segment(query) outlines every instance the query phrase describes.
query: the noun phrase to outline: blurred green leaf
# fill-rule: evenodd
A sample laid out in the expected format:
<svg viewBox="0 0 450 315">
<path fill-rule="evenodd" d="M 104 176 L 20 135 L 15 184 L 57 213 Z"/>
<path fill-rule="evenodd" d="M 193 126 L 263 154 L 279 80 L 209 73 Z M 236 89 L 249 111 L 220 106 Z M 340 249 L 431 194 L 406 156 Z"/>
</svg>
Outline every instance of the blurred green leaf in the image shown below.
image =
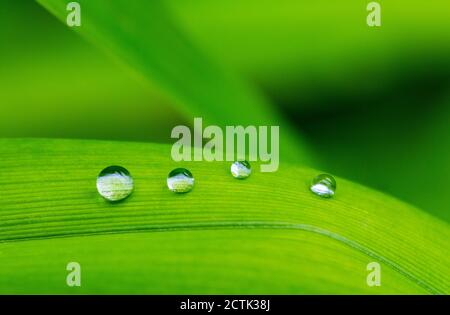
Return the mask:
<svg viewBox="0 0 450 315">
<path fill-rule="evenodd" d="M 142 84 L 121 67 L 105 57 L 104 53 L 58 21 L 35 1 L 19 2 L 12 0 L 5 0 L 2 4 L 3 12 L 9 12 L 0 19 L 0 39 L 9 44 L 0 50 L 0 106 L 2 110 L 0 117 L 0 137 L 31 137 L 72 138 L 169 142 L 171 128 L 186 121 L 168 100 L 154 87 L 149 84 Z"/>
<path fill-rule="evenodd" d="M 446 40 L 450 31 L 449 2 L 445 0 L 433 0 L 425 2 L 417 0 L 380 1 L 382 26 L 378 28 L 368 27 L 366 23 L 367 12 L 366 7 L 370 1 L 364 0 L 331 1 L 327 0 L 308 1 L 288 0 L 273 1 L 269 0 L 189 1 L 169 0 L 170 7 L 179 18 L 185 32 L 191 34 L 194 40 L 207 47 L 209 51 L 229 62 L 245 76 L 259 83 L 280 105 L 301 112 L 319 107 L 327 108 L 344 107 L 347 103 L 334 103 L 332 98 L 344 96 L 372 98 L 385 91 L 400 86 L 404 80 L 422 77 L 417 69 L 435 66 L 442 71 L 450 71 L 450 41 Z M 324 94 L 329 97 L 328 101 L 317 102 Z M 366 106 L 367 102 L 361 101 L 357 106 Z"/>
<path fill-rule="evenodd" d="M 251 87 L 234 74 L 230 68 L 215 61 L 200 48 L 196 47 L 180 29 L 174 19 L 161 1 L 146 1 L 134 2 L 122 1 L 79 1 L 82 8 L 82 26 L 76 29 L 93 43 L 132 68 L 137 74 L 159 86 L 184 112 L 187 117 L 204 117 L 207 124 L 232 125 L 282 125 L 280 149 L 284 159 L 308 161 L 308 155 L 298 136 L 283 120 L 269 103 Z M 38 0 L 41 4 L 65 23 L 67 15 L 65 0 Z"/>
</svg>

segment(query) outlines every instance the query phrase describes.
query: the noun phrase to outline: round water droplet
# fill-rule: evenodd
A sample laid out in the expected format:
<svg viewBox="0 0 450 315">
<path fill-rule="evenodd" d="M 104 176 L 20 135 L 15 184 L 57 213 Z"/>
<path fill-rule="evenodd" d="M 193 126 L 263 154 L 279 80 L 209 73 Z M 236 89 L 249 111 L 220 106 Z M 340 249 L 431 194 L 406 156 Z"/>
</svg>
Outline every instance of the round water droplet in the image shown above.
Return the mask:
<svg viewBox="0 0 450 315">
<path fill-rule="evenodd" d="M 120 166 L 109 166 L 100 172 L 97 179 L 97 189 L 100 195 L 109 201 L 119 201 L 124 199 L 128 197 L 132 192 L 134 187 L 133 180 L 129 172 L 124 168 Z"/>
<path fill-rule="evenodd" d="M 251 165 L 246 161 L 235 161 L 231 166 L 231 170 L 232 176 L 238 179 L 244 179 L 250 176 L 251 172 Z"/>
<path fill-rule="evenodd" d="M 322 174 L 320 175 L 319 175 L 313 179 L 311 184 L 310 189 L 313 193 L 321 197 L 328 198 L 332 197 L 335 193 L 336 187 L 336 182 L 332 175 L 326 174 Z"/>
<path fill-rule="evenodd" d="M 169 174 L 167 178 L 167 185 L 169 189 L 173 192 L 178 193 L 186 193 L 192 190 L 194 183 L 194 178 L 190 171 L 186 169 L 182 168 L 173 169 Z"/>
</svg>

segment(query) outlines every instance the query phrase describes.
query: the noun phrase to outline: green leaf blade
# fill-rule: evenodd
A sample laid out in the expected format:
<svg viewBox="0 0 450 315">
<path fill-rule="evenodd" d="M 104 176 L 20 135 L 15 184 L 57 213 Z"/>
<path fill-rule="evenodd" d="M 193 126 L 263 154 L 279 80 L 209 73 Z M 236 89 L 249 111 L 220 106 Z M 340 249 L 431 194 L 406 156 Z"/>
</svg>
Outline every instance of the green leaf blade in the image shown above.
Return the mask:
<svg viewBox="0 0 450 315">
<path fill-rule="evenodd" d="M 319 172 L 283 163 L 277 173 L 260 173 L 256 164 L 251 178 L 241 181 L 231 178 L 228 162 L 174 163 L 170 157 L 170 145 L 91 141 L 38 139 L 34 140 L 0 140 L 3 175 L 0 182 L 2 194 L 0 205 L 0 245 L 2 268 L 21 279 L 21 270 L 8 267 L 23 250 L 39 255 L 23 269 L 31 270 L 52 260 L 67 242 L 75 261 L 77 257 L 85 258 L 93 264 L 105 255 L 113 262 L 102 274 L 101 266 L 93 267 L 100 275 L 115 278 L 119 284 L 114 291 L 101 276 L 85 292 L 119 292 L 121 282 L 123 292 L 137 292 L 127 279 L 120 281 L 120 272 L 133 272 L 134 260 L 162 264 L 167 259 L 181 259 L 176 272 L 170 264 L 163 270 L 145 266 L 139 276 L 150 281 L 160 272 L 166 276 L 172 272 L 183 279 L 202 265 L 208 272 L 187 282 L 181 281 L 150 288 L 144 285 L 141 292 L 199 292 L 250 293 L 252 286 L 246 282 L 256 277 L 264 266 L 262 260 L 272 259 L 265 276 L 254 288 L 255 292 L 290 293 L 330 292 L 337 293 L 368 293 L 370 289 L 365 283 L 366 265 L 373 260 L 383 265 L 383 274 L 401 281 L 383 283 L 377 293 L 449 293 L 449 228 L 447 224 L 391 197 L 339 178 L 335 198 L 326 201 L 308 191 L 308 182 Z M 125 166 L 134 177 L 136 188 L 132 196 L 121 203 L 109 204 L 96 193 L 95 180 L 101 169 L 113 164 Z M 168 190 L 165 181 L 167 175 L 174 167 L 187 167 L 197 180 L 194 190 L 188 194 L 176 195 Z M 232 266 L 249 275 L 233 288 L 229 283 L 217 281 L 214 289 L 210 278 L 225 279 Z M 104 244 L 109 238 L 117 253 L 108 256 L 98 243 Z M 243 243 L 260 249 L 259 254 L 250 250 L 246 256 L 240 249 L 231 249 Z M 13 284 L 0 283 L 2 292 L 21 288 L 24 284 L 19 281 Z M 172 250 L 169 258 L 164 251 L 154 244 L 167 235 L 165 250 Z M 121 263 L 120 253 L 131 251 L 130 267 Z M 62 283 L 47 289 L 65 293 L 64 281 L 61 277 Z M 248 257 L 254 254 L 264 258 L 256 263 Z M 49 268 L 41 272 L 56 277 L 54 269 Z M 191 262 L 207 256 L 199 266 Z M 316 263 L 301 259 L 312 255 Z M 220 247 L 224 247 L 224 254 L 216 256 Z M 196 250 L 189 247 L 191 243 L 198 243 Z M 308 239 L 316 245 L 304 245 Z M 199 289 L 203 282 L 205 291 Z M 272 248 L 280 248 L 276 254 Z M 191 261 L 184 265 L 184 259 Z"/>
</svg>

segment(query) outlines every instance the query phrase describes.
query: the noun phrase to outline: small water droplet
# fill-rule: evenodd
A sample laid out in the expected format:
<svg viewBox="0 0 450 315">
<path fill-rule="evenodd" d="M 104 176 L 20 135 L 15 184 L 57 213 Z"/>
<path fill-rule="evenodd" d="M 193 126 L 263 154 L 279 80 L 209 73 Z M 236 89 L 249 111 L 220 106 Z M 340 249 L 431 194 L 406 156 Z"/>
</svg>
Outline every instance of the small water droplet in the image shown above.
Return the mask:
<svg viewBox="0 0 450 315">
<path fill-rule="evenodd" d="M 169 174 L 167 178 L 167 185 L 169 189 L 173 192 L 178 193 L 186 193 L 191 191 L 194 185 L 194 178 L 192 174 L 189 170 L 182 168 L 173 169 Z"/>
<path fill-rule="evenodd" d="M 332 175 L 326 174 L 321 174 L 319 175 L 313 179 L 311 184 L 310 189 L 313 193 L 321 197 L 328 198 L 332 197 L 335 193 L 336 187 L 336 182 Z"/>
<path fill-rule="evenodd" d="M 97 189 L 100 195 L 104 198 L 109 201 L 119 201 L 124 199 L 128 197 L 132 192 L 134 187 L 133 180 L 129 172 L 124 168 L 120 166 L 109 166 L 101 171 L 97 178 Z"/>
<path fill-rule="evenodd" d="M 249 162 L 245 161 L 235 161 L 231 166 L 231 170 L 232 176 L 238 179 L 244 179 L 250 176 L 251 172 L 251 166 Z"/>
</svg>

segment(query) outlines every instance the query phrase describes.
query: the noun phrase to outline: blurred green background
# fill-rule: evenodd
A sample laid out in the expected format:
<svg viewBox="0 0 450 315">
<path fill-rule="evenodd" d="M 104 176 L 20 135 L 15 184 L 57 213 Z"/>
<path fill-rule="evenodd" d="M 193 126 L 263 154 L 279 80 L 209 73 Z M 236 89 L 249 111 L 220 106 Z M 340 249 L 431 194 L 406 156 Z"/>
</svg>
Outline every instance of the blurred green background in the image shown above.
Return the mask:
<svg viewBox="0 0 450 315">
<path fill-rule="evenodd" d="M 248 0 L 210 1 L 169 1 L 164 4 L 173 20 L 191 44 L 247 83 L 296 128 L 288 130 L 296 137 L 302 138 L 313 153 L 312 166 L 380 190 L 417 206 L 449 222 L 450 218 L 450 196 L 446 191 L 450 177 L 450 5 L 447 1 L 380 1 L 382 8 L 382 27 L 372 29 L 366 25 L 366 6 L 369 1 L 253 1 Z M 167 92 L 151 82 L 143 82 L 132 72 L 65 25 L 34 1 L 2 0 L 0 14 L 0 137 L 40 137 L 126 140 L 171 143 L 170 131 L 177 124 L 192 124 L 193 117 L 203 114 L 186 112 Z M 238 118 L 242 104 L 230 104 Z M 215 93 L 206 89 L 201 93 Z M 180 72 L 180 83 L 184 75 Z"/>
</svg>

